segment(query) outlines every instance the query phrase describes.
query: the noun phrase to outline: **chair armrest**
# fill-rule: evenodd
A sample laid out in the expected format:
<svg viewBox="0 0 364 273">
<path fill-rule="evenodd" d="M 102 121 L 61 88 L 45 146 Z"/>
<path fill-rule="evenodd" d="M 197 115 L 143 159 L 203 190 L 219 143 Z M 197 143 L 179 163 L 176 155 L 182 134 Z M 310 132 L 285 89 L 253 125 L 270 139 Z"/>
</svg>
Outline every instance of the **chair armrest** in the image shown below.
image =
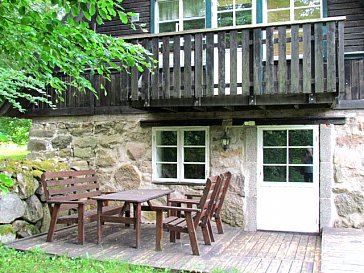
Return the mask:
<svg viewBox="0 0 364 273">
<path fill-rule="evenodd" d="M 63 201 L 55 200 L 48 200 L 45 202 L 52 204 L 78 204 L 85 205 L 86 203 L 86 199 L 85 201 L 81 201 L 67 200 Z"/>
<path fill-rule="evenodd" d="M 201 209 L 193 208 L 176 207 L 172 206 L 152 206 L 151 208 L 152 210 L 167 211 L 172 210 L 176 211 L 193 212 L 199 212 L 200 210 Z"/>
<path fill-rule="evenodd" d="M 176 203 L 191 204 L 199 204 L 200 201 L 199 200 L 187 199 L 168 199 L 168 202 L 172 203 Z"/>
</svg>

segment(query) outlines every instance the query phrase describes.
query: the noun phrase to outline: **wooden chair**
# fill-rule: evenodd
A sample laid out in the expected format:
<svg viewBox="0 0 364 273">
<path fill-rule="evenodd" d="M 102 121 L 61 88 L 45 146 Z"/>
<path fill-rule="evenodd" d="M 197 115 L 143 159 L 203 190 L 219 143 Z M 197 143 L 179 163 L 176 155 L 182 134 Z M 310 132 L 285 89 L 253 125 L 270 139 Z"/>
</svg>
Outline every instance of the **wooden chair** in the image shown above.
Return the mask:
<svg viewBox="0 0 364 273">
<path fill-rule="evenodd" d="M 161 244 L 163 236 L 163 228 L 171 232 L 170 241 L 174 243 L 176 238 L 175 234 L 180 232 L 183 233 L 188 233 L 193 254 L 195 255 L 199 255 L 199 248 L 197 240 L 197 227 L 201 226 L 204 242 L 207 246 L 211 244 L 210 234 L 211 227 L 209 227 L 210 223 L 210 216 L 214 203 L 215 198 L 220 188 L 221 182 L 221 176 L 214 176 L 216 177 L 208 178 L 202 195 L 198 203 L 196 208 L 187 207 L 165 206 L 153 206 L 152 209 L 156 211 L 156 250 L 160 251 L 162 249 Z M 163 220 L 163 211 L 168 211 L 170 216 Z M 185 216 L 178 216 L 176 212 L 183 212 Z"/>
<path fill-rule="evenodd" d="M 221 184 L 220 189 L 215 199 L 215 200 L 211 214 L 211 218 L 213 217 L 216 223 L 217 231 L 218 229 L 218 234 L 223 234 L 223 227 L 221 219 L 220 214 L 228 188 L 230 184 L 232 174 L 229 171 L 222 174 Z M 172 198 L 168 200 L 169 203 L 176 206 L 180 206 L 182 204 L 187 204 L 188 207 L 192 207 L 190 206 L 198 204 L 198 200 L 197 200 L 193 198 L 200 197 L 201 197 L 201 194 L 185 194 L 185 195 L 187 199 L 178 199 Z M 211 241 L 214 242 L 214 238 L 213 236 L 212 229 L 210 229 Z M 210 224 L 209 229 L 211 226 Z"/>
<path fill-rule="evenodd" d="M 54 235 L 56 228 L 56 224 L 78 224 L 78 244 L 83 244 L 85 239 L 84 224 L 97 220 L 97 210 L 95 209 L 90 210 L 89 207 L 92 205 L 96 206 L 96 200 L 92 200 L 91 198 L 103 194 L 100 190 L 95 171 L 91 170 L 86 170 L 82 171 L 44 172 L 41 179 L 44 190 L 45 197 L 51 213 L 51 220 L 47 238 L 47 242 L 53 241 Z M 120 207 L 110 207 L 105 209 L 105 215 L 121 214 L 122 208 Z M 64 211 L 63 216 L 59 216 L 61 211 Z"/>
<path fill-rule="evenodd" d="M 218 234 L 223 234 L 223 227 L 221 219 L 220 214 L 226 195 L 228 188 L 229 187 L 232 175 L 231 172 L 227 172 L 223 173 L 223 181 L 221 184 L 220 190 L 216 198 L 216 201 L 212 210 L 211 216 L 215 219 L 216 225 L 218 232 Z"/>
</svg>

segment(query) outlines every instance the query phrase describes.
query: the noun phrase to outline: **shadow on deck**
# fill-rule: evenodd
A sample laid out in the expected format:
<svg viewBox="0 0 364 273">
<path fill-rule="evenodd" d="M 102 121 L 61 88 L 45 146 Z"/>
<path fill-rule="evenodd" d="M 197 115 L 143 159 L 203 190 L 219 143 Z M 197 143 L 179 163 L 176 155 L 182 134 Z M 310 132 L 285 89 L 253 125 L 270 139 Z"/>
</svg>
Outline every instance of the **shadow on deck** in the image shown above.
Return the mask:
<svg viewBox="0 0 364 273">
<path fill-rule="evenodd" d="M 164 232 L 163 251 L 159 252 L 155 251 L 155 224 L 142 224 L 141 245 L 139 249 L 135 249 L 135 234 L 133 228 L 126 228 L 122 225 L 112 224 L 104 226 L 103 233 L 103 241 L 101 245 L 96 245 L 96 224 L 88 224 L 86 228 L 86 243 L 82 246 L 76 244 L 77 236 L 77 231 L 76 227 L 67 228 L 57 231 L 53 243 L 46 243 L 44 234 L 19 240 L 7 245 L 10 247 L 25 251 L 35 247 L 40 248 L 50 254 L 61 255 L 65 254 L 74 257 L 87 257 L 99 260 L 107 260 L 111 259 L 130 262 L 129 263 L 176 270 L 206 272 L 211 272 L 215 270 L 226 272 L 319 272 L 320 264 L 321 236 L 317 235 L 275 232 L 247 232 L 239 228 L 232 228 L 225 225 L 225 234 L 215 234 L 215 242 L 210 246 L 203 245 L 201 234 L 198 234 L 201 256 L 192 256 L 187 234 L 181 234 L 181 239 L 174 243 L 169 242 L 168 232 Z"/>
</svg>

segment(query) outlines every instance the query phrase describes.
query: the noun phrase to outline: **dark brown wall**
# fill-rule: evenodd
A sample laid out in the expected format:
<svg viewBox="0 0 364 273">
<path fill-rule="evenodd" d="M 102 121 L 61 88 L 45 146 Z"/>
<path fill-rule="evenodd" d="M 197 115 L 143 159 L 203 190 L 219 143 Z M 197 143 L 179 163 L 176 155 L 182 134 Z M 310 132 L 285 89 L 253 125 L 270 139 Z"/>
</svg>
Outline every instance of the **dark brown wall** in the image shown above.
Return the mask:
<svg viewBox="0 0 364 273">
<path fill-rule="evenodd" d="M 346 90 L 345 91 L 345 96 L 341 99 L 351 100 L 355 100 L 364 99 L 364 59 L 358 59 L 356 60 L 345 60 L 345 86 Z"/>
<path fill-rule="evenodd" d="M 121 6 L 125 8 L 125 11 L 130 11 L 135 13 L 139 13 L 140 18 L 139 22 L 136 22 L 135 25 L 139 25 L 145 23 L 146 25 L 145 29 L 150 33 L 150 6 L 151 8 L 150 0 L 124 0 L 121 5 Z M 129 25 L 123 25 L 117 17 L 114 20 L 107 22 L 103 25 L 97 27 L 97 32 L 100 33 L 109 34 L 113 36 L 121 36 L 133 34 L 137 34 L 144 33 L 139 29 L 136 31 L 132 30 Z"/>
<path fill-rule="evenodd" d="M 346 16 L 347 19 L 345 23 L 345 52 L 364 51 L 364 0 L 328 0 L 328 17 L 341 16 Z"/>
</svg>

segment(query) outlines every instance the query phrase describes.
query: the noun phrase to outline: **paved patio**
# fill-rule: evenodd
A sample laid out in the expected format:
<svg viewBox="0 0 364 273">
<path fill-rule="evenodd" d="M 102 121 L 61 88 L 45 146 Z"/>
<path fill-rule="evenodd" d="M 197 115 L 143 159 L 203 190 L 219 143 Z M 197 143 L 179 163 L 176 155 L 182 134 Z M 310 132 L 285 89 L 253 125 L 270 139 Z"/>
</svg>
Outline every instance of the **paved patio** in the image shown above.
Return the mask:
<svg viewBox="0 0 364 273">
<path fill-rule="evenodd" d="M 321 272 L 326 273 L 358 272 L 363 273 L 364 271 L 364 230 L 341 228 L 324 228 L 322 235 L 322 243 L 321 266 Z"/>
<path fill-rule="evenodd" d="M 20 240 L 8 245 L 19 250 L 27 250 L 34 247 L 38 247 L 51 254 L 89 257 L 100 260 L 114 259 L 126 261 L 131 263 L 178 270 L 204 272 L 211 272 L 215 270 L 222 270 L 228 272 L 319 272 L 320 258 L 321 237 L 315 235 L 272 232 L 247 232 L 239 228 L 230 228 L 225 225 L 225 233 L 221 235 L 215 234 L 216 242 L 209 246 L 203 245 L 201 233 L 199 235 L 201 256 L 192 256 L 187 234 L 182 234 L 181 239 L 176 243 L 170 243 L 168 239 L 168 233 L 164 232 L 164 249 L 160 252 L 155 251 L 155 226 L 151 224 L 143 224 L 142 229 L 141 249 L 135 249 L 135 234 L 133 228 L 126 228 L 122 225 L 112 224 L 105 226 L 104 230 L 103 243 L 99 245 L 96 244 L 96 224 L 89 224 L 86 229 L 86 243 L 82 246 L 76 244 L 76 228 L 66 228 L 56 233 L 54 242 L 50 243 L 45 242 L 45 235 L 37 236 Z"/>
</svg>

